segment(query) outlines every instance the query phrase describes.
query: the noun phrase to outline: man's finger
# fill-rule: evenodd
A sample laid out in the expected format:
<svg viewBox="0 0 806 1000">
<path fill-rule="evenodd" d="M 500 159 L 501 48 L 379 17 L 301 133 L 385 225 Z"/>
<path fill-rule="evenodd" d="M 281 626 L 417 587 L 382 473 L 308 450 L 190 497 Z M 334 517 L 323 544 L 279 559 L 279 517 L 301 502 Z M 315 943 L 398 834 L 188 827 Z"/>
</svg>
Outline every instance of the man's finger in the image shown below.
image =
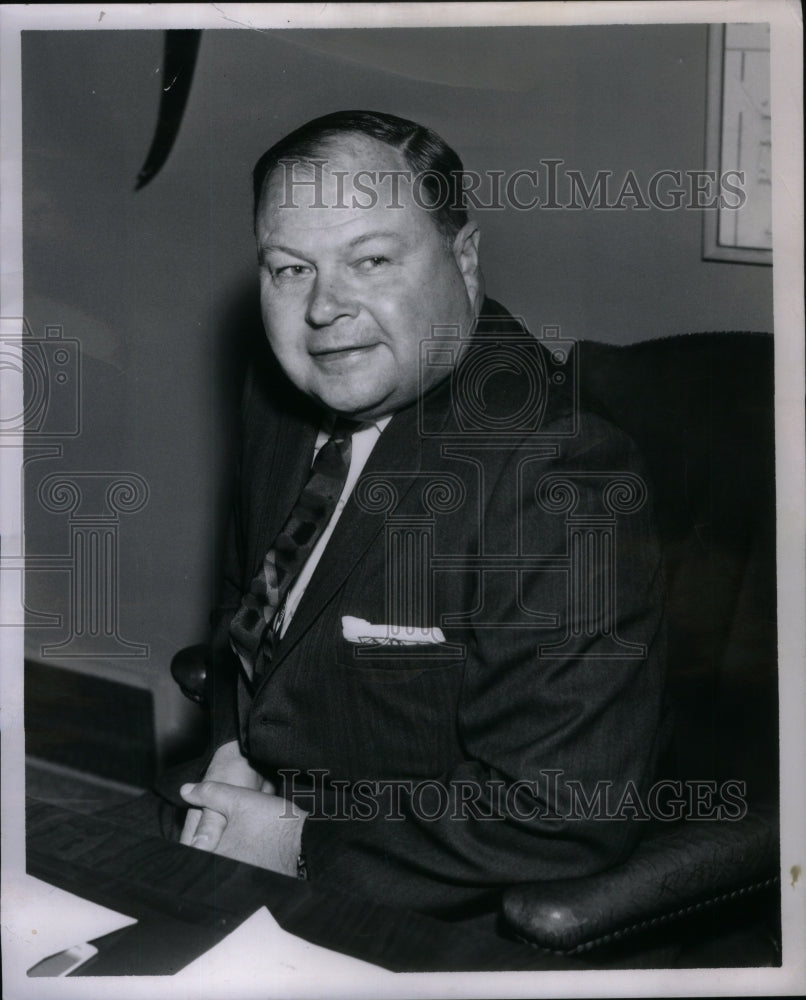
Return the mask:
<svg viewBox="0 0 806 1000">
<path fill-rule="evenodd" d="M 202 813 L 198 824 L 188 844 L 199 849 L 211 851 L 215 850 L 227 825 L 231 806 L 235 805 L 232 794 L 238 790 L 226 784 L 207 780 L 195 785 L 189 784 L 181 786 L 180 794 L 192 806 L 201 807 Z"/>
<path fill-rule="evenodd" d="M 209 809 L 204 809 L 199 823 L 189 846 L 202 850 L 215 851 L 219 844 L 227 824 L 227 819 L 219 813 Z"/>
<path fill-rule="evenodd" d="M 227 819 L 232 810 L 238 808 L 244 794 L 254 794 L 254 791 L 248 790 L 223 782 L 211 780 L 204 780 L 196 784 L 185 784 L 180 789 L 181 797 L 192 806 L 215 810 Z"/>
<path fill-rule="evenodd" d="M 191 807 L 188 811 L 179 841 L 180 844 L 189 845 L 193 838 L 202 816 L 202 810 Z"/>
</svg>

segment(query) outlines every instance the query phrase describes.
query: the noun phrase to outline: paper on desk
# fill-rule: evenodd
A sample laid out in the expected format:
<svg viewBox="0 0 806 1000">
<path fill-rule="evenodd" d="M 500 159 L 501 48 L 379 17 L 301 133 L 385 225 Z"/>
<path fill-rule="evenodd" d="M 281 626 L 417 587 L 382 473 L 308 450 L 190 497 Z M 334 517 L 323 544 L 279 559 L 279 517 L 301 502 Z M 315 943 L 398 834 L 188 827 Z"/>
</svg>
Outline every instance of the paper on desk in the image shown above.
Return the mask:
<svg viewBox="0 0 806 1000">
<path fill-rule="evenodd" d="M 217 996 L 283 995 L 283 986 L 310 987 L 316 993 L 324 981 L 328 983 L 328 992 L 338 993 L 340 984 L 353 997 L 357 981 L 375 995 L 374 985 L 396 978 L 396 974 L 377 966 L 308 942 L 282 929 L 266 908 L 261 908 L 214 947 L 181 970 L 172 979 L 183 985 L 183 996 L 206 995 L 211 988 Z M 3 916 L 4 958 L 9 957 L 16 979 L 43 958 L 80 943 L 90 941 L 136 922 L 134 918 L 121 914 L 57 888 L 26 874 L 20 874 L 5 881 L 2 905 Z"/>
<path fill-rule="evenodd" d="M 29 875 L 22 873 L 4 884 L 3 913 L 3 928 L 6 946 L 19 968 L 27 970 L 43 958 L 80 943 L 86 942 L 137 922 L 134 918 L 121 914 L 57 888 Z"/>
<path fill-rule="evenodd" d="M 299 987 L 308 984 L 321 988 L 323 982 L 328 982 L 328 991 L 338 992 L 339 983 L 354 986 L 358 980 L 365 984 L 381 984 L 396 978 L 396 974 L 378 966 L 308 942 L 284 930 L 264 906 L 213 948 L 181 970 L 174 978 L 204 984 L 215 982 L 216 986 L 236 990 L 235 995 L 246 995 L 253 987 L 271 985 L 272 996 L 285 984 Z"/>
</svg>

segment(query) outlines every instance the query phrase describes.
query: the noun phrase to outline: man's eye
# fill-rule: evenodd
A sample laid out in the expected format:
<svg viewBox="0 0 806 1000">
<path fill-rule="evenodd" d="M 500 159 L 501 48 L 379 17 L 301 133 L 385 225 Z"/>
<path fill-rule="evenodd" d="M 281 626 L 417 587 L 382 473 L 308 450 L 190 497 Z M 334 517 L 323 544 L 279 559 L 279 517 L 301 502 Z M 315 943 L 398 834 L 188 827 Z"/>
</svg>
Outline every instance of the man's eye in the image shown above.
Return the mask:
<svg viewBox="0 0 806 1000">
<path fill-rule="evenodd" d="M 381 255 L 376 255 L 360 260 L 357 265 L 358 269 L 365 272 L 371 272 L 389 263 L 389 259 Z"/>
<path fill-rule="evenodd" d="M 273 269 L 273 276 L 281 278 L 289 278 L 302 276 L 308 273 L 309 268 L 304 265 L 284 265 L 286 266 L 278 267 Z"/>
</svg>

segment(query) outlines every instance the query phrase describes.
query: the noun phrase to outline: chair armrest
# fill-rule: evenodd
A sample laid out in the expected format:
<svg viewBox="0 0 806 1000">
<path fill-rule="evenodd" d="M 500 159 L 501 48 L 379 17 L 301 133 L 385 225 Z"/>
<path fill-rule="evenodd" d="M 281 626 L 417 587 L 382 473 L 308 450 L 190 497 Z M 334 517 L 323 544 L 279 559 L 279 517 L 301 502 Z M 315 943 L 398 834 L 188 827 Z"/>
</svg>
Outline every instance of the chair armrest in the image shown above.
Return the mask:
<svg viewBox="0 0 806 1000">
<path fill-rule="evenodd" d="M 209 647 L 205 644 L 199 644 L 182 649 L 176 653 L 171 662 L 171 673 L 184 695 L 191 700 L 203 706 L 207 705 L 209 701 Z"/>
<path fill-rule="evenodd" d="M 520 885 L 508 889 L 503 896 L 503 916 L 520 938 L 546 949 L 568 954 L 587 951 L 708 907 L 762 889 L 778 881 L 778 856 L 777 823 L 759 813 L 750 813 L 739 821 L 687 821 L 643 840 L 625 864 L 594 876 Z"/>
</svg>

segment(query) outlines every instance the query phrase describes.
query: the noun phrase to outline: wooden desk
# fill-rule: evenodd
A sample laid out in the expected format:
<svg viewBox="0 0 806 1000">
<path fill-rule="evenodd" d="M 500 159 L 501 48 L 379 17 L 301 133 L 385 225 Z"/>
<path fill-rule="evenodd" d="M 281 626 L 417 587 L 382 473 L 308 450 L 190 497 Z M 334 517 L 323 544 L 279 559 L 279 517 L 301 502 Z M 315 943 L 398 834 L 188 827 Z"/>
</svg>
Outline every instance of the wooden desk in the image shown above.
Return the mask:
<svg viewBox="0 0 806 1000">
<path fill-rule="evenodd" d="M 582 962 L 545 955 L 523 944 L 395 908 L 374 904 L 162 839 L 145 837 L 97 818 L 29 799 L 27 811 L 27 873 L 58 887 L 136 918 L 138 923 L 100 939 L 98 955 L 79 969 L 76 975 L 172 975 L 215 944 L 264 904 L 283 929 L 311 942 L 399 972 L 533 970 L 586 968 Z"/>
</svg>

